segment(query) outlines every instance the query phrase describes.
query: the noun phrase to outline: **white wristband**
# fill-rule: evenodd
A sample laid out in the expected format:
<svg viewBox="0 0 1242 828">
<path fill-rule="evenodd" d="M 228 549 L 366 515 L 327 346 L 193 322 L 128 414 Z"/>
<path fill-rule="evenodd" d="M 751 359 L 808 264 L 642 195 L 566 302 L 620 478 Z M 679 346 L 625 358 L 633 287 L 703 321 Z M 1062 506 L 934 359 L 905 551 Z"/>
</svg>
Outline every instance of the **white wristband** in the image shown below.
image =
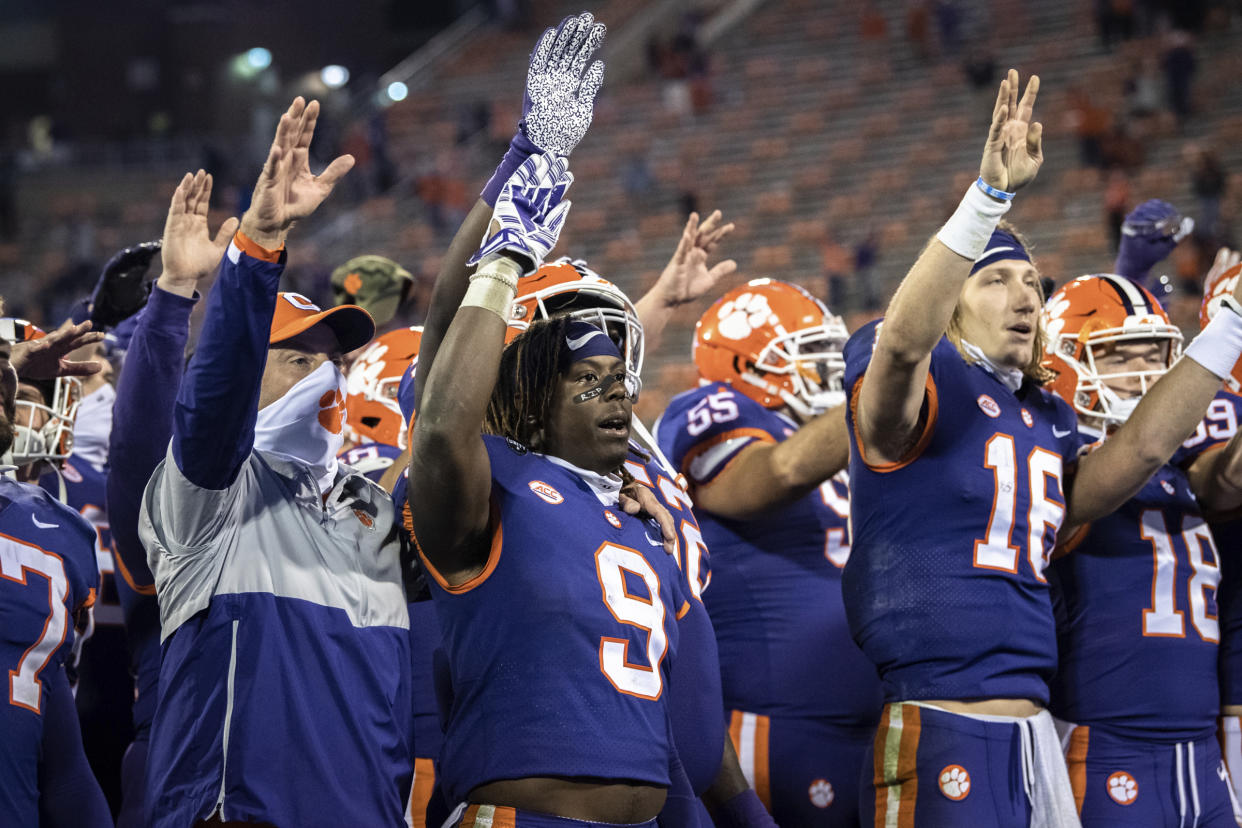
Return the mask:
<svg viewBox="0 0 1242 828">
<path fill-rule="evenodd" d="M 1229 379 L 1242 353 L 1242 309 L 1231 295 L 1222 299 L 1220 308 L 1209 323 L 1184 350 L 1184 356 L 1191 359 L 1222 380 Z"/>
<path fill-rule="evenodd" d="M 515 261 L 503 256 L 494 256 L 481 262 L 475 274 L 471 276 L 470 282 L 460 307 L 480 307 L 495 313 L 507 324 L 509 320 L 512 304 L 516 296 L 518 280 L 523 270 Z"/>
<path fill-rule="evenodd" d="M 1000 220 L 1011 207 L 1012 202 L 994 200 L 973 184 L 968 189 L 957 209 L 937 234 L 936 238 L 952 251 L 974 262 L 984 253 L 988 241 Z"/>
</svg>

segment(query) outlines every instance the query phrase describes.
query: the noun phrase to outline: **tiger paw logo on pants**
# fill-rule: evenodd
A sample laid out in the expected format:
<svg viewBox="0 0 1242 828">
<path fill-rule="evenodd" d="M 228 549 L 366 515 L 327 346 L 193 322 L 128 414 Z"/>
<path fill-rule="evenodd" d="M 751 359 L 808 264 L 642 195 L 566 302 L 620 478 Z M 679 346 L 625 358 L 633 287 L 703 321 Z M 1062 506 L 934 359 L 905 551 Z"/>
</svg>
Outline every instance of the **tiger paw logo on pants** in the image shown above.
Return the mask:
<svg viewBox="0 0 1242 828">
<path fill-rule="evenodd" d="M 947 766 L 939 773 L 939 787 L 942 794 L 951 800 L 958 801 L 965 799 L 970 790 L 971 784 L 969 773 L 961 766 L 956 764 Z"/>
<path fill-rule="evenodd" d="M 1107 778 L 1108 792 L 1111 798 L 1119 804 L 1126 805 L 1132 804 L 1136 799 L 1138 790 L 1137 782 L 1132 776 L 1125 772 L 1115 772 Z"/>
<path fill-rule="evenodd" d="M 835 792 L 831 783 L 824 779 L 820 778 L 815 780 L 809 787 L 808 794 L 812 804 L 819 808 L 823 809 L 829 807 L 833 802 L 835 798 Z"/>
</svg>

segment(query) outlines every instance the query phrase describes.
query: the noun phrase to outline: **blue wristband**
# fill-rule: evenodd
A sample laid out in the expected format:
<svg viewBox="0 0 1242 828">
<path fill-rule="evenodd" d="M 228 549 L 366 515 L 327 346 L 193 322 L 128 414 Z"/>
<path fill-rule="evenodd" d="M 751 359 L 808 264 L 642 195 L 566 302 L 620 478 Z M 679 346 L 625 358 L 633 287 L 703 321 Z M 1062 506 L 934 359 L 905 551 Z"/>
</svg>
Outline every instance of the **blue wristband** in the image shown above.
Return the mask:
<svg viewBox="0 0 1242 828">
<path fill-rule="evenodd" d="M 991 197 L 1004 201 L 1011 201 L 1014 197 L 1016 193 L 1005 191 L 992 187 L 985 182 L 981 176 L 974 182 L 979 189 Z"/>
</svg>

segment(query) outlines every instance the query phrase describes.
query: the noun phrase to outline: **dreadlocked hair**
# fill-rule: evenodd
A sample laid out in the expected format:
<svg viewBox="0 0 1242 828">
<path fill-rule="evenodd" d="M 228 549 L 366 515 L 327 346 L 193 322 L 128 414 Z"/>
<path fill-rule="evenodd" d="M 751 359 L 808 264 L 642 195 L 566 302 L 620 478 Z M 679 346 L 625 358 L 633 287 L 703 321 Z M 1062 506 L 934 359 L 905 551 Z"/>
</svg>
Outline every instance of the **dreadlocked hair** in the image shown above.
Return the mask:
<svg viewBox="0 0 1242 828">
<path fill-rule="evenodd" d="M 537 451 L 542 450 L 544 441 L 543 430 L 548 419 L 560 376 L 559 362 L 567 328 L 572 320 L 567 317 L 536 321 L 503 349 L 499 368 L 499 375 L 489 402 L 483 427 L 484 433 L 508 438 Z"/>
</svg>

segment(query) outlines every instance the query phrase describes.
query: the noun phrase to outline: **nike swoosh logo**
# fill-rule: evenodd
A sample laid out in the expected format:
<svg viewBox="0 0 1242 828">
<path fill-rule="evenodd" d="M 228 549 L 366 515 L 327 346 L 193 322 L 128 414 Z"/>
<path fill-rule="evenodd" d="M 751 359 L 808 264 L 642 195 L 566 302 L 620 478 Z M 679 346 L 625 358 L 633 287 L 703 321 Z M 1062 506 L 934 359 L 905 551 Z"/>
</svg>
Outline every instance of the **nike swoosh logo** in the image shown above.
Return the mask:
<svg viewBox="0 0 1242 828">
<path fill-rule="evenodd" d="M 36 527 L 46 529 L 59 528 L 59 524 L 51 523 L 45 523 L 41 521 L 33 515 L 31 515 L 32 521 Z"/>
<path fill-rule="evenodd" d="M 1006 252 L 1014 250 L 1015 248 L 1011 246 L 1001 246 L 985 250 L 983 254 L 976 261 L 981 261 L 997 253 Z"/>
<path fill-rule="evenodd" d="M 566 337 L 566 342 L 570 349 L 576 351 L 582 347 L 595 336 L 604 336 L 603 332 L 596 330 L 577 338 L 572 338 Z"/>
<path fill-rule="evenodd" d="M 1055 438 L 1061 438 L 1067 436 L 1072 432 L 1068 429 L 1062 431 L 1054 426 L 1052 430 Z"/>
</svg>

